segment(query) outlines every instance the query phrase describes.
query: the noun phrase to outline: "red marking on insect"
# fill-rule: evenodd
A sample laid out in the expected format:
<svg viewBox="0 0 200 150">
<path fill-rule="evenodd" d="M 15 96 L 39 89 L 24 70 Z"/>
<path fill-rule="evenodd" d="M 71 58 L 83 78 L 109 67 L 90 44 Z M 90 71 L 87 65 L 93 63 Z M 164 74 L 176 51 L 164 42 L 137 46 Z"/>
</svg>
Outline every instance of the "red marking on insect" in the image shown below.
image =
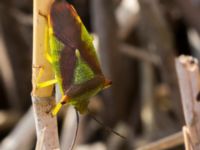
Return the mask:
<svg viewBox="0 0 200 150">
<path fill-rule="evenodd" d="M 67 9 L 71 10 L 69 11 L 73 13 L 71 14 L 75 17 L 79 16 L 78 15 L 74 7 L 70 4 L 66 4 Z"/>
</svg>

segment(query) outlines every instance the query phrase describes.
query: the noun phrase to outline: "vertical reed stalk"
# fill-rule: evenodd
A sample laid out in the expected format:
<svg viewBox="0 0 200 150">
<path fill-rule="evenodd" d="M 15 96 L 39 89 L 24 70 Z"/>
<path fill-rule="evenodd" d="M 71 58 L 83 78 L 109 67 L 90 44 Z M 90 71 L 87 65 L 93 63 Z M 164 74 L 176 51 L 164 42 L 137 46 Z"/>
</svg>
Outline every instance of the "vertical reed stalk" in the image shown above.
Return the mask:
<svg viewBox="0 0 200 150">
<path fill-rule="evenodd" d="M 33 87 L 32 96 L 32 100 L 34 112 L 34 116 L 36 125 L 37 139 L 41 141 L 40 139 L 42 139 L 42 149 L 51 150 L 55 149 L 59 149 L 59 144 L 57 126 L 57 122 L 56 117 L 52 117 L 50 113 L 49 112 L 54 105 L 55 103 L 55 99 L 51 97 L 52 95 L 53 86 L 52 86 L 45 88 L 35 89 L 36 85 L 36 80 L 41 66 L 44 70 L 44 72 L 41 77 L 40 82 L 41 82 L 53 79 L 54 76 L 50 65 L 44 56 L 45 46 L 45 28 L 47 24 L 45 18 L 40 15 L 39 14 L 40 11 L 42 14 L 47 14 L 50 6 L 52 2 L 52 0 L 34 0 L 33 19 L 33 64 L 32 81 Z"/>
</svg>

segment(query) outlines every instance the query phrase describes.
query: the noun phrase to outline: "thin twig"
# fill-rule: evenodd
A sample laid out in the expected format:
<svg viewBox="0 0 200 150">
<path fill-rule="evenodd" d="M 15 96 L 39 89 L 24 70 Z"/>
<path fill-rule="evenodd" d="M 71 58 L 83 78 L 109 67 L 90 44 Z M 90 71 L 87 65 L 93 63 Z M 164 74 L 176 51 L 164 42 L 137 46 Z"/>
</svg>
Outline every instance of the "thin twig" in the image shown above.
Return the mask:
<svg viewBox="0 0 200 150">
<path fill-rule="evenodd" d="M 178 145 L 179 145 L 183 144 L 184 140 L 183 141 L 183 136 L 182 131 L 179 132 L 164 138 L 152 143 L 146 145 L 146 146 L 138 148 L 137 150 L 162 150 L 172 148 Z"/>
<path fill-rule="evenodd" d="M 158 56 L 155 54 L 153 54 L 144 50 L 140 48 L 135 47 L 131 45 L 125 44 L 121 44 L 120 47 L 120 51 L 125 54 L 136 59 L 147 62 L 151 63 L 157 66 L 161 65 L 161 61 L 159 57 L 160 56 Z"/>
</svg>

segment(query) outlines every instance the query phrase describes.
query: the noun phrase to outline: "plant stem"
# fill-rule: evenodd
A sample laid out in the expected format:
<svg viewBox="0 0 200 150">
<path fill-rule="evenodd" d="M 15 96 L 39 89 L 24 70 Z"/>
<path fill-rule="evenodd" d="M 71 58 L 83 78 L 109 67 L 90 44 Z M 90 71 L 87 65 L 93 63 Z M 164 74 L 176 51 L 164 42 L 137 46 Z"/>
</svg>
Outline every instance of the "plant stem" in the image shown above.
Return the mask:
<svg viewBox="0 0 200 150">
<path fill-rule="evenodd" d="M 53 89 L 53 86 L 52 86 L 45 88 L 36 89 L 36 80 L 41 66 L 44 70 L 44 72 L 40 80 L 40 82 L 46 81 L 54 78 L 54 76 L 50 65 L 47 61 L 44 56 L 45 48 L 45 28 L 47 24 L 46 20 L 43 16 L 39 15 L 39 12 L 43 14 L 48 14 L 49 8 L 52 2 L 52 0 L 34 0 L 33 29 L 33 62 L 32 83 L 33 85 L 32 98 L 34 114 L 35 121 L 36 125 L 37 139 L 40 140 L 42 135 L 44 138 L 43 137 L 42 149 L 48 150 L 59 149 L 59 143 L 57 127 L 57 122 L 56 117 L 52 117 L 50 113 L 49 113 L 55 103 L 55 99 L 51 97 Z M 43 133 L 44 131 L 44 127 L 45 129 L 45 133 Z"/>
</svg>

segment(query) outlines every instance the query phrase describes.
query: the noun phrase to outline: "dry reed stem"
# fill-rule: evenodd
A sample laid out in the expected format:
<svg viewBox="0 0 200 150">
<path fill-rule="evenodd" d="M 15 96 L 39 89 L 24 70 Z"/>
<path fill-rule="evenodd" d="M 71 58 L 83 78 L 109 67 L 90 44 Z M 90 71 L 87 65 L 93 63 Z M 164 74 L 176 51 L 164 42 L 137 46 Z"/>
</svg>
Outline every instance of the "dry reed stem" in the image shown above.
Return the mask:
<svg viewBox="0 0 200 150">
<path fill-rule="evenodd" d="M 43 137 L 42 149 L 49 150 L 59 149 L 59 144 L 57 126 L 57 122 L 56 117 L 52 117 L 50 113 L 49 113 L 54 105 L 55 103 L 55 99 L 51 98 L 53 87 L 54 86 L 52 86 L 45 88 L 41 88 L 34 90 L 36 86 L 36 80 L 40 69 L 38 68 L 42 67 L 44 70 L 44 72 L 40 81 L 41 82 L 53 79 L 54 77 L 50 64 L 47 61 L 44 54 L 45 54 L 45 28 L 47 24 L 46 20 L 43 16 L 39 15 L 39 12 L 43 14 L 48 14 L 49 8 L 53 1 L 51 0 L 34 0 L 34 5 L 33 26 L 34 24 L 33 31 L 33 64 L 32 83 L 33 85 L 32 98 L 34 114 L 36 126 L 37 138 L 38 140 L 42 138 Z M 45 128 L 45 132 L 44 134 L 44 130 Z"/>
<path fill-rule="evenodd" d="M 137 150 L 162 150 L 172 148 L 178 145 L 179 145 L 183 144 L 184 140 L 183 141 L 183 136 L 182 132 L 177 132 L 179 133 L 176 133 L 161 139 L 155 142 L 150 143 L 143 147 L 137 148 Z"/>
<path fill-rule="evenodd" d="M 194 58 L 190 56 L 183 56 L 183 55 L 176 59 L 176 66 L 178 77 L 180 87 L 182 102 L 184 114 L 186 125 L 184 132 L 184 136 L 188 136 L 184 138 L 187 150 L 199 150 L 200 148 L 200 119 L 199 121 L 200 115 L 200 109 L 199 96 L 199 68 L 197 59 Z"/>
</svg>

